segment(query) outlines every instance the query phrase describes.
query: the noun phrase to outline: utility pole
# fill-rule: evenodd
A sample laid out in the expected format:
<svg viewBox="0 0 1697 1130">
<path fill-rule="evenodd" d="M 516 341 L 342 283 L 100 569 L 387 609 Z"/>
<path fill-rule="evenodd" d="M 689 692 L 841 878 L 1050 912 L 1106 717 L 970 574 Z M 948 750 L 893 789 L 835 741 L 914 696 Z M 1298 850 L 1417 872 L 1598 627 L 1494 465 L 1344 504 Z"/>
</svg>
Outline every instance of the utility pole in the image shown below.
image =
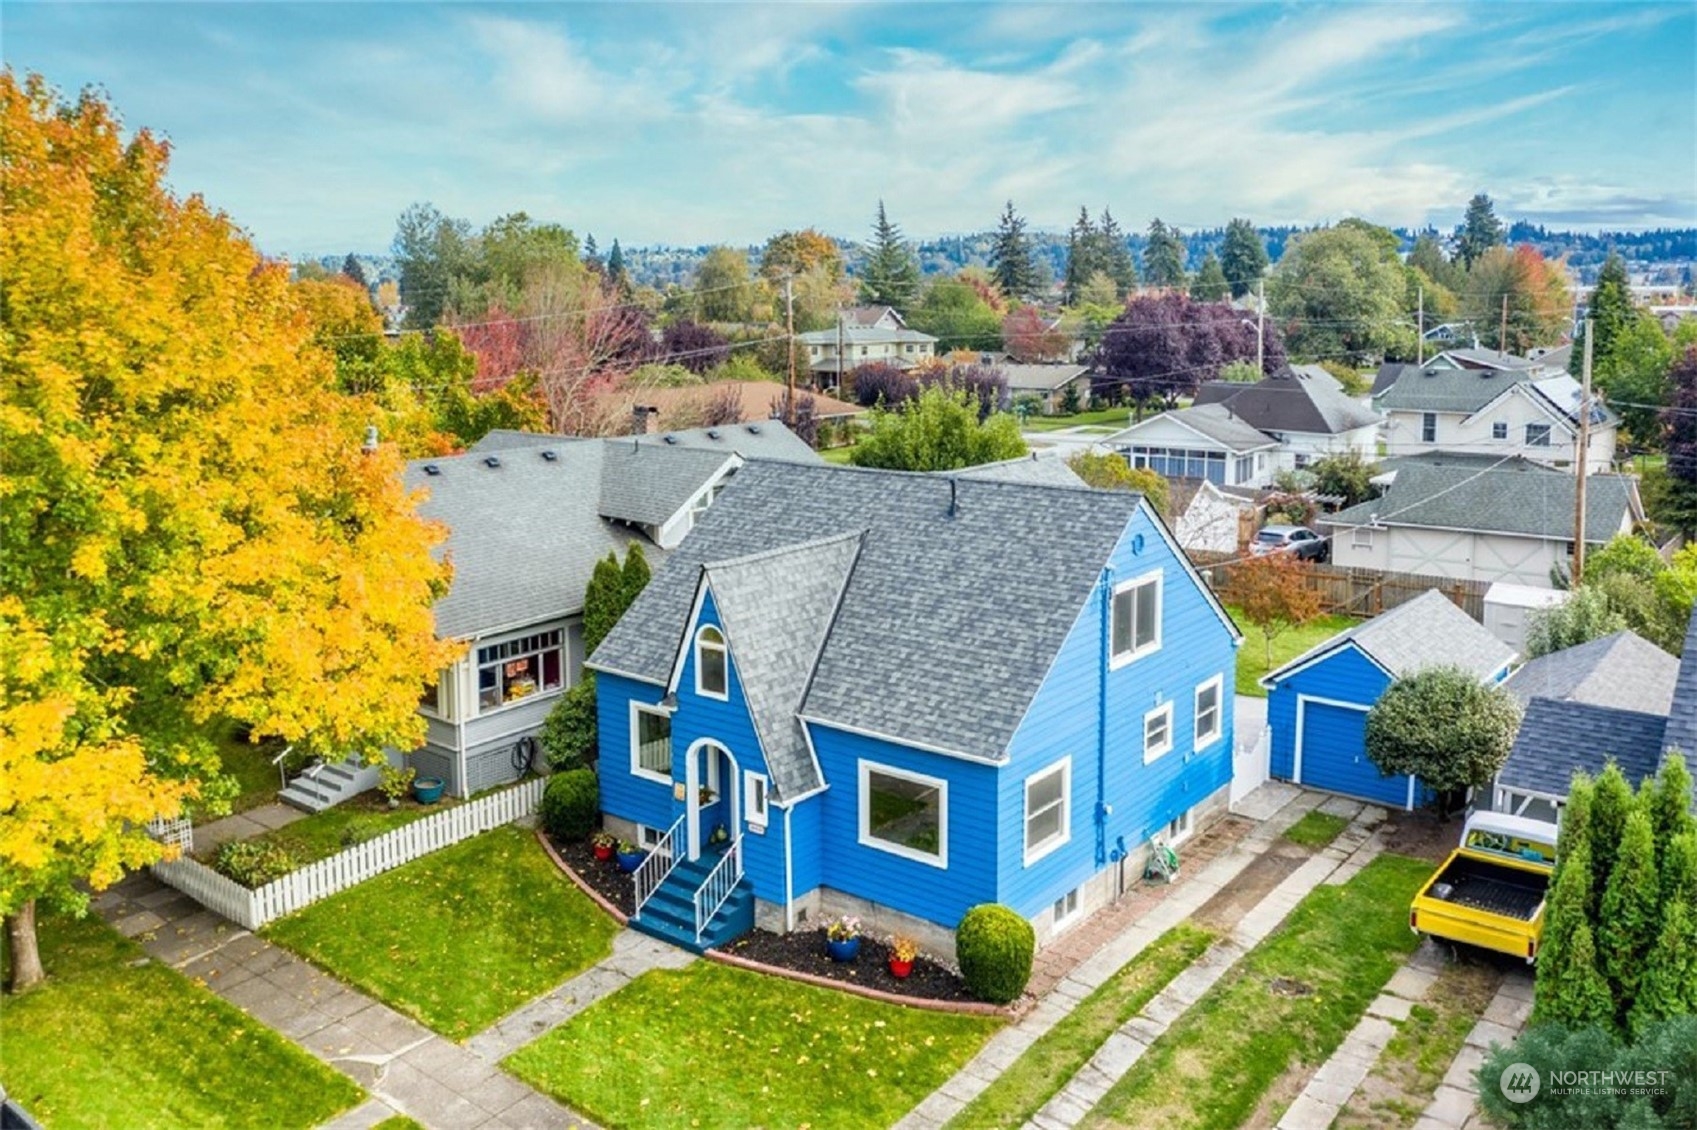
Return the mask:
<svg viewBox="0 0 1697 1130">
<path fill-rule="evenodd" d="M 838 397 L 847 401 L 847 372 L 845 363 L 844 344 L 844 314 L 840 302 L 837 309 L 837 336 L 836 363 L 838 379 Z"/>
<path fill-rule="evenodd" d="M 1501 318 L 1499 336 L 1499 356 L 1507 354 L 1507 344 L 1506 331 L 1508 316 L 1508 294 L 1506 293 L 1502 296 L 1501 311 Z"/>
<path fill-rule="evenodd" d="M 1424 318 L 1423 309 L 1423 285 L 1417 288 L 1417 365 L 1423 367 Z"/>
<path fill-rule="evenodd" d="M 1585 324 L 1586 337 L 1583 358 L 1583 383 L 1579 406 L 1579 430 L 1574 463 L 1577 476 L 1573 549 L 1571 571 L 1571 587 L 1577 587 L 1582 579 L 1585 549 L 1586 491 L 1593 348 L 1593 329 L 1591 319 L 1587 318 Z"/>
<path fill-rule="evenodd" d="M 788 394 L 786 400 L 786 426 L 793 431 L 795 425 L 796 409 L 796 364 L 792 276 L 786 274 L 784 278 L 786 310 L 788 363 Z"/>
<path fill-rule="evenodd" d="M 1257 323 L 1257 367 L 1258 379 L 1264 375 L 1264 343 L 1265 339 L 1264 326 L 1265 309 L 1264 280 L 1258 278 Z"/>
</svg>

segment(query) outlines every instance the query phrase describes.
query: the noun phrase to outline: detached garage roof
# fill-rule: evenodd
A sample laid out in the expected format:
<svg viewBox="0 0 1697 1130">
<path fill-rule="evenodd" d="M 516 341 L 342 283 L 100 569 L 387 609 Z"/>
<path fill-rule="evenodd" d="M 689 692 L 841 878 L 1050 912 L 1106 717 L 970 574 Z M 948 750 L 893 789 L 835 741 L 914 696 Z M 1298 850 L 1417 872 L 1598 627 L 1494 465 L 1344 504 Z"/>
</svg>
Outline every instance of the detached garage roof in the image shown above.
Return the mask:
<svg viewBox="0 0 1697 1130">
<path fill-rule="evenodd" d="M 1394 679 L 1428 667 L 1458 666 L 1485 680 L 1513 660 L 1516 651 L 1504 644 L 1441 593 L 1434 589 L 1326 640 L 1263 678 L 1260 685 L 1269 689 L 1282 680 L 1348 647 L 1357 649 Z"/>
</svg>

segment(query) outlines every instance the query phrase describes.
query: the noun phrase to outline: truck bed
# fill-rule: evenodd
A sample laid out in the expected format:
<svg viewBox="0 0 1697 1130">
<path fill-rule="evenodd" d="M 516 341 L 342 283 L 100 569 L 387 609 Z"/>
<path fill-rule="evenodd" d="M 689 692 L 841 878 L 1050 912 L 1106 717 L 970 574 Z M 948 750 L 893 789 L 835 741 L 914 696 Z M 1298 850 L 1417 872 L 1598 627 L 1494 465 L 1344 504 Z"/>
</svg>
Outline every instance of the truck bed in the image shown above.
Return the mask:
<svg viewBox="0 0 1697 1130">
<path fill-rule="evenodd" d="M 1429 898 L 1520 921 L 1531 921 L 1546 898 L 1548 876 L 1486 861 L 1463 856 L 1457 858 L 1430 886 L 1426 893 Z M 1450 889 L 1447 895 L 1439 893 L 1446 883 Z"/>
</svg>

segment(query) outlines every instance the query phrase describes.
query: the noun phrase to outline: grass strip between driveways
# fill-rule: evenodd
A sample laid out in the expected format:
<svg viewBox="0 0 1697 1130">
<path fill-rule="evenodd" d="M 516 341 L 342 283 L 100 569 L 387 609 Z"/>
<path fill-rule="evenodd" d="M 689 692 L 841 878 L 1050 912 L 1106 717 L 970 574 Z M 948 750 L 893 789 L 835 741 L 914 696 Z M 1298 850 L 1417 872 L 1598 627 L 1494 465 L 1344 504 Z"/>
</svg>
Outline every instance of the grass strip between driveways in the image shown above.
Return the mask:
<svg viewBox="0 0 1697 1130">
<path fill-rule="evenodd" d="M 180 973 L 148 959 L 140 947 L 92 915 L 81 919 L 45 914 L 39 920 L 39 939 L 48 982 L 22 995 L 0 997 L 0 1032 L 4 1032 L 0 1079 L 10 1096 L 46 1127 L 123 1127 L 127 1130 L 260 1127 L 288 1130 L 317 1126 L 359 1102 L 364 1094 L 357 1085 Z"/>
<path fill-rule="evenodd" d="M 520 1005 L 607 957 L 618 926 L 556 869 L 528 831 L 508 825 L 431 854 L 275 922 L 263 934 L 453 1040 L 469 1037 Z"/>
<path fill-rule="evenodd" d="M 1173 928 L 1122 967 L 1031 1046 L 983 1092 L 949 1123 L 956 1128 L 1018 1127 L 1041 1108 L 1088 1060 L 1112 1033 L 1133 1016 L 1211 944 L 1215 935 L 1187 922 Z"/>
<path fill-rule="evenodd" d="M 1342 817 L 1316 810 L 1307 813 L 1283 833 L 1284 837 L 1294 843 L 1317 850 L 1327 846 L 1348 826 L 1349 821 Z"/>
<path fill-rule="evenodd" d="M 1163 1127 L 1172 1130 L 1232 1130 L 1254 1111 L 1267 1088 L 1296 1061 L 1318 1066 L 1330 1056 L 1418 941 L 1407 925 L 1407 905 L 1431 872 L 1429 862 L 1390 854 L 1379 856 L 1342 886 L 1318 886 L 1297 907 L 1281 927 L 1251 951 L 1165 1033 L 1092 1112 L 1085 1126 Z"/>
<path fill-rule="evenodd" d="M 679 970 L 651 971 L 506 1059 L 503 1064 L 512 1074 L 607 1126 L 646 1128 L 744 1128 L 752 1126 L 809 1126 L 816 1130 L 890 1126 L 960 1068 L 1001 1023 L 993 1018 L 908 1008 L 704 961 Z"/>
</svg>

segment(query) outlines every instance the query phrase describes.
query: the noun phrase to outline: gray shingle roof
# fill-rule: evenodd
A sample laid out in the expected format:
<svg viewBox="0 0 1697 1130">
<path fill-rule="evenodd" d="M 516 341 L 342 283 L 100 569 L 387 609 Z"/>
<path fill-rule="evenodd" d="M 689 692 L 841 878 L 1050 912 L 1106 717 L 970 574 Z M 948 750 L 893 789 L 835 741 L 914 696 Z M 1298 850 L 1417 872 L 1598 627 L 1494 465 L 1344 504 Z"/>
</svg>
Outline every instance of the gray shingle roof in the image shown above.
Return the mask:
<svg viewBox="0 0 1697 1130">
<path fill-rule="evenodd" d="M 1502 786 L 1562 797 L 1567 795 L 1573 773 L 1580 769 L 1594 776 L 1602 770 L 1610 756 L 1618 761 L 1629 782 L 1635 785 L 1646 776 L 1654 775 L 1661 761 L 1663 716 L 1581 703 L 1534 697 L 1527 707 L 1511 751 L 1498 779 Z"/>
<path fill-rule="evenodd" d="M 408 489 L 429 492 L 419 511 L 424 517 L 444 523 L 451 533 L 444 549 L 455 570 L 449 591 L 435 606 L 436 631 L 445 638 L 467 638 L 581 611 L 584 590 L 595 562 L 635 538 L 601 519 L 594 510 L 602 479 L 602 443 L 569 441 L 409 462 L 403 477 Z"/>
<path fill-rule="evenodd" d="M 1676 748 L 1685 753 L 1690 762 L 1697 767 L 1697 608 L 1694 608 L 1685 639 L 1680 666 L 1665 731 L 1664 744 L 1667 748 Z"/>
<path fill-rule="evenodd" d="M 1256 428 L 1222 404 L 1209 403 L 1163 412 L 1115 434 L 1104 441 L 1108 446 L 1123 447 L 1135 443 L 1140 437 L 1140 431 L 1159 420 L 1170 420 L 1187 426 L 1234 452 L 1254 451 L 1275 445 L 1276 440 Z"/>
<path fill-rule="evenodd" d="M 557 446 L 563 444 L 595 441 L 586 438 L 544 433 L 534 433 L 509 429 L 494 429 L 466 449 L 470 453 L 486 453 L 542 446 Z"/>
<path fill-rule="evenodd" d="M 1398 460 L 1394 478 L 1381 497 L 1317 519 L 1322 524 L 1336 528 L 1371 524 L 1375 520 L 1386 526 L 1418 526 L 1491 532 L 1566 541 L 1574 535 L 1575 478 L 1572 473 L 1518 458 L 1481 463 L 1480 459 L 1433 453 Z M 1587 477 L 1587 542 L 1604 542 L 1620 530 L 1627 516 L 1639 516 L 1635 483 L 1630 477 L 1600 472 Z"/>
<path fill-rule="evenodd" d="M 1344 394 L 1334 379 L 1317 380 L 1288 366 L 1252 385 L 1216 381 L 1202 384 L 1193 403 L 1197 405 L 1224 404 L 1249 425 L 1265 432 L 1282 433 L 1295 432 L 1332 435 L 1377 424 L 1381 418 Z"/>
<path fill-rule="evenodd" d="M 1086 366 L 1074 364 L 1028 364 L 1004 363 L 997 366 L 1006 375 L 1010 391 L 1014 393 L 1033 390 L 1052 391 L 1082 376 L 1088 371 Z"/>
<path fill-rule="evenodd" d="M 778 799 L 798 797 L 823 784 L 797 718 L 811 673 L 862 542 L 862 534 L 851 533 L 824 540 L 703 566 L 765 756 Z"/>
<path fill-rule="evenodd" d="M 1114 546 L 1140 503 L 1140 495 L 922 474 L 752 462 L 744 467 L 593 655 L 592 666 L 658 684 L 667 682 L 693 602 L 699 566 L 816 541 L 823 536 L 864 530 L 866 537 L 799 712 L 824 722 L 888 736 L 902 742 L 984 757 L 1001 757 Z"/>
<path fill-rule="evenodd" d="M 1313 660 L 1352 642 L 1397 679 L 1434 666 L 1458 666 L 1484 680 L 1513 659 L 1515 652 L 1480 625 L 1435 588 L 1332 637 L 1268 674 L 1262 681 L 1270 685 Z"/>
<path fill-rule="evenodd" d="M 603 517 L 644 525 L 659 525 L 674 515 L 726 465 L 741 460 L 734 451 L 656 445 L 613 440 L 605 441 L 598 510 Z"/>
<path fill-rule="evenodd" d="M 747 459 L 766 459 L 817 464 L 823 462 L 819 455 L 779 420 L 764 420 L 719 426 L 653 433 L 634 438 L 643 443 L 674 447 L 685 447 L 717 451 L 733 451 Z M 626 437 L 627 444 L 632 437 Z"/>
<path fill-rule="evenodd" d="M 1530 368 L 1500 369 L 1456 369 L 1429 364 L 1425 367 L 1403 366 L 1387 389 L 1379 391 L 1379 379 L 1375 383 L 1375 404 L 1382 411 L 1428 411 L 1472 414 L 1486 405 L 1510 385 L 1533 377 L 1538 371 Z M 1382 368 L 1380 380 L 1386 375 Z"/>
<path fill-rule="evenodd" d="M 1680 661 L 1631 631 L 1625 630 L 1533 659 L 1514 672 L 1504 686 L 1524 704 L 1536 697 L 1587 703 L 1646 713 L 1665 714 L 1672 700 Z"/>
<path fill-rule="evenodd" d="M 1059 455 L 1039 455 L 1034 452 L 1031 456 L 977 466 L 958 471 L 938 473 L 967 479 L 1079 488 L 1086 485 Z"/>
</svg>

